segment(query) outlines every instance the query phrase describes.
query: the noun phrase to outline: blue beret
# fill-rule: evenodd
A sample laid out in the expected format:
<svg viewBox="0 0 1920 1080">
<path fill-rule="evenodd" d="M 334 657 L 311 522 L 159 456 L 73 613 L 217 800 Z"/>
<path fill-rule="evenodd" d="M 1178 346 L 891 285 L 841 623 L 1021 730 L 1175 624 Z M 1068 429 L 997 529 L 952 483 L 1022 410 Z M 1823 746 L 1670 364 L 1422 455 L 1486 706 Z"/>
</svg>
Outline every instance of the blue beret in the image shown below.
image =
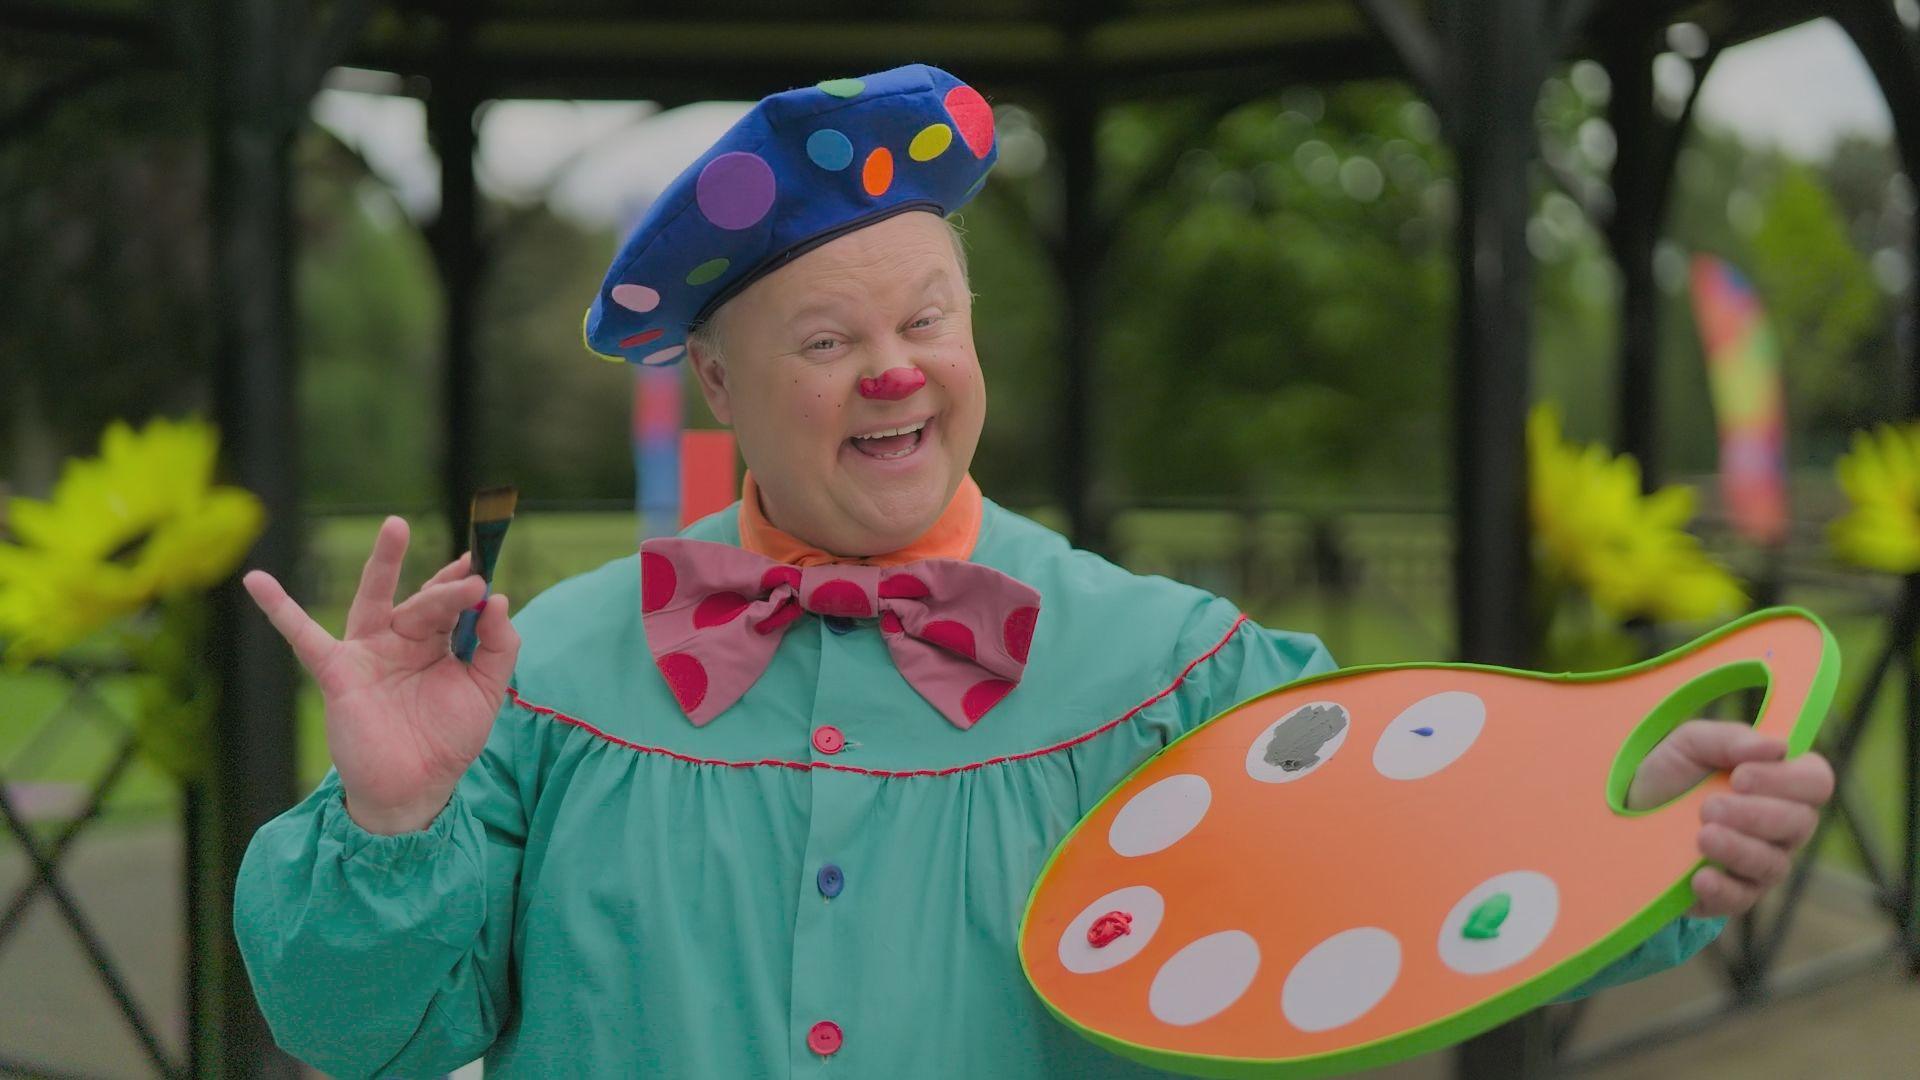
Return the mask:
<svg viewBox="0 0 1920 1080">
<path fill-rule="evenodd" d="M 584 334 L 587 349 L 607 359 L 662 366 L 682 359 L 688 329 L 757 278 L 824 242 L 894 214 L 917 208 L 947 215 L 976 194 L 997 157 L 992 109 L 977 91 L 938 68 L 916 63 L 861 78 L 838 79 L 765 97 L 667 187 L 620 249 L 585 317 Z"/>
</svg>

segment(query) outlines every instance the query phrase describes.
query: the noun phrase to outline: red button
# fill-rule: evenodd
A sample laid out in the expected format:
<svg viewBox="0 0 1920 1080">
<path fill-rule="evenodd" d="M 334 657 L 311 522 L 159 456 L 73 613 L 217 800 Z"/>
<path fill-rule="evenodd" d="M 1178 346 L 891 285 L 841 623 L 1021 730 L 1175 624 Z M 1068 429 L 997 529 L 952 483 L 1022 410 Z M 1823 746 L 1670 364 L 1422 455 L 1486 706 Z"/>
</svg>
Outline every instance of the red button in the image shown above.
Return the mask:
<svg viewBox="0 0 1920 1080">
<path fill-rule="evenodd" d="M 845 739 L 841 731 L 832 725 L 824 725 L 816 728 L 812 736 L 812 743 L 815 749 L 825 754 L 831 755 L 839 752 L 845 747 Z"/>
<path fill-rule="evenodd" d="M 807 1041 L 809 1048 L 819 1055 L 826 1056 L 834 1054 L 841 1048 L 843 1041 L 843 1033 L 838 1025 L 830 1021 L 820 1021 L 813 1025 L 808 1032 Z"/>
</svg>

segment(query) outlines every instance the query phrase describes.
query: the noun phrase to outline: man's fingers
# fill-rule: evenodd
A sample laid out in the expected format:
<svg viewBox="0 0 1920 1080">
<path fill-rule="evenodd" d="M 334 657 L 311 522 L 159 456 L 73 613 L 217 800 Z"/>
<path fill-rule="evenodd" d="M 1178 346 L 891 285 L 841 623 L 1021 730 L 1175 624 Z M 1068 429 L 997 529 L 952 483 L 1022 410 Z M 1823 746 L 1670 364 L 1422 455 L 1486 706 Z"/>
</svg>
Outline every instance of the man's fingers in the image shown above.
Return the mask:
<svg viewBox="0 0 1920 1080">
<path fill-rule="evenodd" d="M 464 552 L 435 573 L 423 586 L 432 585 L 454 580 L 467 575 L 471 552 Z"/>
<path fill-rule="evenodd" d="M 382 629 L 388 622 L 408 540 L 408 528 L 404 520 L 396 516 L 389 516 L 382 522 L 346 618 L 345 637 L 356 638 Z"/>
<path fill-rule="evenodd" d="M 1737 880 L 1715 867 L 1703 867 L 1695 872 L 1691 883 L 1697 899 L 1692 912 L 1700 916 L 1711 917 L 1739 915 L 1751 909 L 1758 901 L 1761 891 L 1758 886 Z"/>
<path fill-rule="evenodd" d="M 1700 818 L 1703 823 L 1724 825 L 1737 831 L 1781 846 L 1790 852 L 1799 848 L 1810 839 L 1818 824 L 1819 812 L 1806 802 L 1759 795 L 1724 794 L 1711 797 L 1701 804 Z"/>
<path fill-rule="evenodd" d="M 436 637 L 444 641 L 452 631 L 462 610 L 478 603 L 485 590 L 485 583 L 478 578 L 469 576 L 425 587 L 394 609 L 391 624 L 395 633 L 414 641 L 425 641 Z"/>
<path fill-rule="evenodd" d="M 1730 721 L 1692 720 L 1681 725 L 1667 738 L 1690 760 L 1713 770 L 1727 770 L 1748 762 L 1778 761 L 1785 756 L 1786 746 L 1780 740 L 1759 734 L 1746 724 Z"/>
<path fill-rule="evenodd" d="M 337 643 L 328 632 L 312 619 L 286 592 L 277 580 L 264 571 L 255 570 L 246 574 L 242 580 L 244 587 L 272 624 L 289 644 L 304 667 L 317 679 L 326 666 Z"/>
<path fill-rule="evenodd" d="M 478 642 L 470 665 L 476 675 L 486 680 L 496 688 L 503 688 L 511 677 L 521 643 L 517 630 L 510 624 L 508 599 L 503 595 L 496 594 L 490 597 L 476 627 Z"/>
<path fill-rule="evenodd" d="M 1833 795 L 1835 779 L 1831 765 L 1818 753 L 1809 752 L 1781 762 L 1753 762 L 1742 764 L 1734 769 L 1731 780 L 1734 791 L 1741 794 L 1762 795 L 1791 800 L 1815 806 L 1824 805 Z"/>
<path fill-rule="evenodd" d="M 1700 829 L 1698 841 L 1700 851 L 1708 859 L 1732 875 L 1746 882 L 1765 888 L 1784 880 L 1791 869 L 1791 859 L 1780 847 L 1722 825 L 1708 824 Z"/>
</svg>

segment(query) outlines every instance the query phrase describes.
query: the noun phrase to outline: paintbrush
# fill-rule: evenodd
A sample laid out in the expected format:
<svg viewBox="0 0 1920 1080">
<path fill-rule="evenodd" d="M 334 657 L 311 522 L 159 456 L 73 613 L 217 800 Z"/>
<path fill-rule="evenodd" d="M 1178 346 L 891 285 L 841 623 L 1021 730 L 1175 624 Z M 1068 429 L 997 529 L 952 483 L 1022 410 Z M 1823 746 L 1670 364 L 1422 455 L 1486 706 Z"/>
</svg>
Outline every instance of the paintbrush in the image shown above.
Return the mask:
<svg viewBox="0 0 1920 1080">
<path fill-rule="evenodd" d="M 517 503 L 517 488 L 510 486 L 481 489 L 472 498 L 470 509 L 470 573 L 479 575 L 488 585 L 481 601 L 472 608 L 462 612 L 452 637 L 452 653 L 463 662 L 470 662 L 477 643 L 477 621 L 491 593 L 491 578 Z"/>
</svg>

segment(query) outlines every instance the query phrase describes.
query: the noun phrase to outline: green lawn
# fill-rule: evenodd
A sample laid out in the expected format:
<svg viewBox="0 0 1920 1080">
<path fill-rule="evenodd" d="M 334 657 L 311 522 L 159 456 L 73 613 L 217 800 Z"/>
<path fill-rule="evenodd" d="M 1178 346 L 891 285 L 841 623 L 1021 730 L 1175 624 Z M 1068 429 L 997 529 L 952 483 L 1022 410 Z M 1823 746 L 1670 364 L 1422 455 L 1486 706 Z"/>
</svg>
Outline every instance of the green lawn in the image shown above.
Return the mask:
<svg viewBox="0 0 1920 1080">
<path fill-rule="evenodd" d="M 1233 594 L 1241 573 L 1252 573 L 1256 594 L 1240 597 L 1251 615 L 1268 625 L 1320 633 L 1343 664 L 1446 658 L 1452 637 L 1445 580 L 1446 539 L 1435 516 L 1374 514 L 1352 517 L 1343 545 L 1361 556 L 1367 570 L 1354 603 L 1337 604 L 1309 584 L 1277 575 L 1261 553 L 1296 549 L 1306 532 L 1297 520 L 1273 514 L 1248 521 L 1231 514 L 1159 511 L 1128 516 L 1115 524 L 1114 543 L 1132 567 Z M 55 673 L 37 669 L 0 676 L 0 766 L 11 780 L 85 782 L 102 768 L 115 747 L 114 724 L 101 720 L 101 706 L 128 716 L 132 697 L 124 680 L 105 680 L 97 686 L 100 704 L 66 705 L 69 686 Z M 623 514 L 541 514 L 516 517 L 495 582 L 518 606 L 554 582 L 634 550 L 634 518 Z M 337 633 L 379 518 L 321 518 L 311 536 L 312 571 L 294 590 L 322 624 Z M 1891 838 L 1901 819 L 1899 700 L 1884 693 L 1858 754 L 1854 783 Z M 1810 607 L 1828 620 L 1841 644 L 1845 665 L 1837 724 L 1879 648 L 1884 620 L 1864 610 L 1859 589 L 1794 592 L 1788 600 Z M 124 821 L 170 812 L 176 798 L 166 776 L 143 760 L 112 795 L 109 815 Z M 307 684 L 299 701 L 300 772 L 305 784 L 315 783 L 328 767 L 318 694 Z M 408 592 L 438 567 L 447 554 L 443 532 L 432 519 L 416 523 L 401 587 Z M 1829 852 L 1848 862 L 1855 856 L 1843 845 L 1829 845 Z"/>
</svg>

